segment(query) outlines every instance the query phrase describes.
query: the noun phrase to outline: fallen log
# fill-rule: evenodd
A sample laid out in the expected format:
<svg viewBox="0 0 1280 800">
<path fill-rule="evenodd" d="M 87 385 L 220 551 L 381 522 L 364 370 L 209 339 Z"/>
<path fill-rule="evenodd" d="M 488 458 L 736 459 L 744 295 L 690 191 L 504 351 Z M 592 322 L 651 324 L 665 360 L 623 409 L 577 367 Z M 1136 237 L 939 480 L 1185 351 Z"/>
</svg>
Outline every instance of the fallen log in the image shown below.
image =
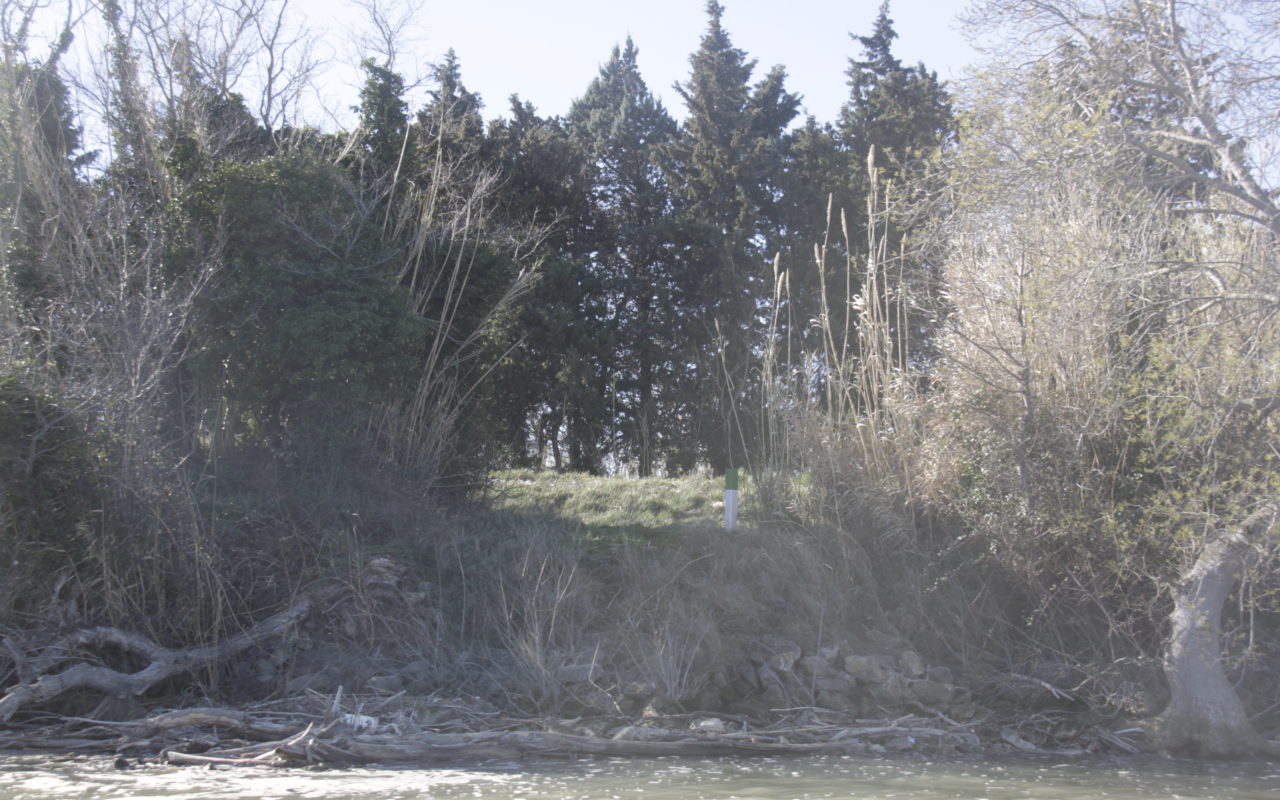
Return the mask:
<svg viewBox="0 0 1280 800">
<path fill-rule="evenodd" d="M 287 632 L 301 623 L 320 605 L 332 601 L 347 590 L 342 584 L 329 583 L 317 586 L 307 592 L 293 605 L 250 628 L 213 644 L 181 649 L 164 647 L 139 634 L 112 627 L 94 627 L 73 632 L 48 650 L 52 655 L 28 661 L 29 668 L 39 663 L 50 668 L 68 659 L 75 650 L 113 646 L 147 659 L 151 663 L 139 671 L 128 673 L 97 665 L 77 663 L 56 674 L 35 674 L 35 678 L 12 686 L 0 701 L 0 722 L 7 722 L 23 707 L 50 701 L 67 692 L 78 689 L 92 689 L 114 697 L 138 697 L 162 680 L 235 656 L 256 645 Z"/>
<path fill-rule="evenodd" d="M 234 732 L 239 735 L 264 741 L 279 740 L 297 731 L 297 726 L 264 721 L 246 712 L 222 708 L 196 708 L 167 712 L 147 719 L 129 727 L 128 734 L 141 738 L 149 738 L 163 732 L 183 727 L 207 727 Z"/>
</svg>

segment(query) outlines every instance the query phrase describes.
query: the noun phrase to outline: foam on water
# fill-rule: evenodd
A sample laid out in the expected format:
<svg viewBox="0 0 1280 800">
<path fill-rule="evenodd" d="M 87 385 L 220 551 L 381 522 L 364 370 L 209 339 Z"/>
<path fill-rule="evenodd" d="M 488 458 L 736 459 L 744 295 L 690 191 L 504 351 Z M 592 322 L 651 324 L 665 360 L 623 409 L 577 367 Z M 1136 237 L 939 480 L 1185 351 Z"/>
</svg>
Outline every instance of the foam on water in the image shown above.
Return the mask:
<svg viewBox="0 0 1280 800">
<path fill-rule="evenodd" d="M 873 759 L 834 756 L 786 759 L 606 759 L 530 764 L 488 764 L 467 768 L 371 768 L 326 770 L 255 768 L 217 769 L 159 766 L 117 771 L 106 757 L 62 757 L 0 753 L 0 800 L 58 800 L 130 798 L 277 800 L 320 798 L 328 800 L 420 800 L 427 798 L 495 798 L 501 800 L 636 798 L 648 800 L 727 800 L 840 798 L 934 800 L 1009 800 L 1032 797 L 1042 800 L 1185 798 L 1272 800 L 1280 796 L 1280 772 L 1268 765 L 1180 762 L 1163 760 L 1089 761 L 967 759 L 963 760 Z"/>
</svg>

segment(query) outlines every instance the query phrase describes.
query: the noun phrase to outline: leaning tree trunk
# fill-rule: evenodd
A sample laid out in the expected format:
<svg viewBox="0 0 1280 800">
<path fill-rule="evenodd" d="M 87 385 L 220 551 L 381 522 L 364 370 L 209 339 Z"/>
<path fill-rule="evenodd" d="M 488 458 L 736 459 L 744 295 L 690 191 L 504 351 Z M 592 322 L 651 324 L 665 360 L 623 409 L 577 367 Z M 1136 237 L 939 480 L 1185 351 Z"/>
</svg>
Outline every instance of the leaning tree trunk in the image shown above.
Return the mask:
<svg viewBox="0 0 1280 800">
<path fill-rule="evenodd" d="M 1236 583 L 1254 545 L 1274 529 L 1278 510 L 1274 506 L 1250 516 L 1239 528 L 1221 534 L 1209 541 L 1191 568 L 1182 575 L 1177 590 L 1164 666 L 1171 692 L 1170 702 L 1152 727 L 1153 739 L 1163 749 L 1195 755 L 1239 756 L 1275 749 L 1256 732 L 1225 673 L 1220 644 L 1220 617 L 1229 592 Z"/>
</svg>

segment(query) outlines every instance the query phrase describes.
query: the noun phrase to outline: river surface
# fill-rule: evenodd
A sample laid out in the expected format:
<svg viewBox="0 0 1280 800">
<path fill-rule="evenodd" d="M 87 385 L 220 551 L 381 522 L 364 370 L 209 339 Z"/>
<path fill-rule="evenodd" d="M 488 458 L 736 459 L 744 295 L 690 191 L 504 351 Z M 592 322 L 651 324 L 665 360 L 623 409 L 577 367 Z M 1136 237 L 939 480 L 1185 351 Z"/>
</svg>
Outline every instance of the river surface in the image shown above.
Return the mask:
<svg viewBox="0 0 1280 800">
<path fill-rule="evenodd" d="M 1205 763 L 1159 760 L 958 759 L 823 757 L 736 759 L 600 759 L 534 764 L 507 764 L 431 769 L 377 768 L 312 770 L 260 768 L 211 769 L 154 765 L 117 771 L 109 758 L 0 753 L 0 800 L 68 800 L 79 798 L 232 798 L 242 800 L 321 798 L 328 800 L 415 800 L 426 798 L 578 799 L 645 798 L 649 800 L 696 800 L 700 798 L 831 798 L 937 800 L 944 798 L 1062 800 L 1156 798 L 1219 798 L 1273 800 L 1280 798 L 1280 765 L 1248 763 Z"/>
</svg>

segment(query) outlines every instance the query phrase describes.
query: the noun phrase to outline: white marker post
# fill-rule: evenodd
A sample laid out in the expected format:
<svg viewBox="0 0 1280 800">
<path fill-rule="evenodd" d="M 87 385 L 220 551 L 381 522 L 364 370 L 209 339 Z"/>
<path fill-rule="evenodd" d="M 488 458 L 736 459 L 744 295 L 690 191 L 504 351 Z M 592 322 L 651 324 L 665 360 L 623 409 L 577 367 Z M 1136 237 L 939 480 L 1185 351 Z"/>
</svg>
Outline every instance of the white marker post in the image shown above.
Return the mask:
<svg viewBox="0 0 1280 800">
<path fill-rule="evenodd" d="M 735 531 L 738 505 L 738 481 L 737 468 L 727 468 L 725 475 L 725 496 L 724 500 L 725 530 L 730 532 Z"/>
</svg>

